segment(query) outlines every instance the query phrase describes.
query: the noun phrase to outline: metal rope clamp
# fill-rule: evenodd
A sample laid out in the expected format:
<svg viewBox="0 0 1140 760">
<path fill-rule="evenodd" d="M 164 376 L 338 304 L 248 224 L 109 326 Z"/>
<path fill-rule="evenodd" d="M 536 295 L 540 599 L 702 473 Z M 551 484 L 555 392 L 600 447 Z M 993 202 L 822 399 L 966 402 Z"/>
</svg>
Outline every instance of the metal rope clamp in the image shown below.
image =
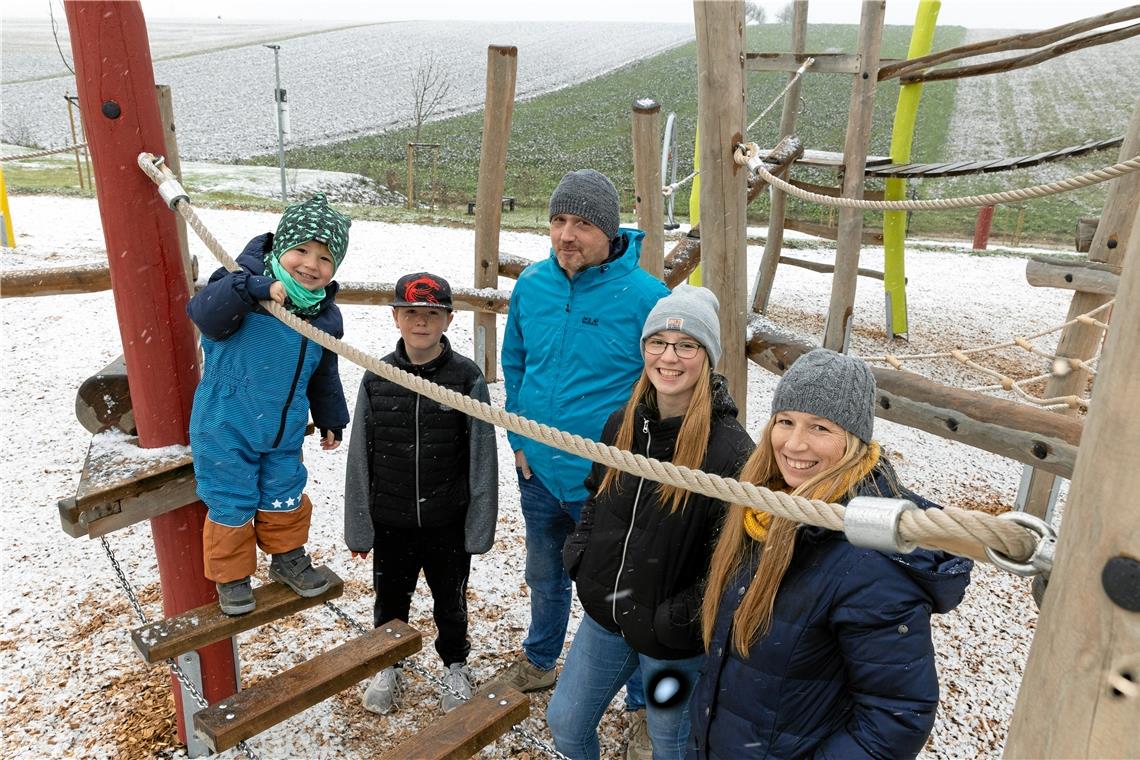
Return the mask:
<svg viewBox="0 0 1140 760">
<path fill-rule="evenodd" d="M 158 190 L 161 196 L 171 210 L 175 209 L 177 203 L 181 200 L 190 201 L 189 197 L 176 178 L 171 177 L 166 179 L 158 185 Z"/>
<path fill-rule="evenodd" d="M 918 509 L 914 503 L 905 499 L 858 496 L 851 499 L 846 506 L 843 521 L 844 531 L 849 542 L 856 546 L 873 549 L 886 553 L 899 553 L 904 554 L 914 551 L 918 544 L 903 540 L 899 532 L 899 526 L 902 514 L 907 511 Z"/>
<path fill-rule="evenodd" d="M 1026 577 L 1041 575 L 1047 580 L 1053 568 L 1057 539 L 1057 534 L 1053 527 L 1039 518 L 1023 512 L 1012 511 L 999 515 L 998 519 L 1008 520 L 1036 534 L 1038 538 L 1037 544 L 1031 556 L 1025 562 L 1018 562 L 1006 555 L 989 547 L 985 547 L 987 558 L 996 566 L 1018 576 Z"/>
</svg>

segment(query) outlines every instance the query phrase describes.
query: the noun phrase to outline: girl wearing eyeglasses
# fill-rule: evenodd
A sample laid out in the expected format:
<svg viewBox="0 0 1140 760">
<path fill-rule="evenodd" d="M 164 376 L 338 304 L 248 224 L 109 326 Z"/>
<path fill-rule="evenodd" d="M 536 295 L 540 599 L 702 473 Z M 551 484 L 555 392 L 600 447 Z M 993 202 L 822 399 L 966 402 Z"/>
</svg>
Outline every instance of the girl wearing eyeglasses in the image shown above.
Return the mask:
<svg viewBox="0 0 1140 760">
<path fill-rule="evenodd" d="M 609 703 L 640 664 L 647 697 L 646 721 L 653 759 L 682 758 L 690 730 L 688 707 L 703 656 L 699 615 L 709 560 L 727 506 L 722 502 L 595 464 L 585 484 L 591 495 L 583 509 L 581 521 L 564 546 L 564 562 L 586 613 L 575 635 L 546 715 L 558 750 L 573 759 L 599 759 L 598 725 Z M 653 307 L 642 330 L 643 371 L 626 406 L 610 416 L 602 435 L 603 442 L 660 460 L 727 476 L 736 475 L 754 445 L 736 418 L 737 409 L 723 377 L 711 371 L 721 354 L 718 301 L 708 289 L 681 285 Z M 634 735 L 628 756 L 636 756 Z"/>
</svg>

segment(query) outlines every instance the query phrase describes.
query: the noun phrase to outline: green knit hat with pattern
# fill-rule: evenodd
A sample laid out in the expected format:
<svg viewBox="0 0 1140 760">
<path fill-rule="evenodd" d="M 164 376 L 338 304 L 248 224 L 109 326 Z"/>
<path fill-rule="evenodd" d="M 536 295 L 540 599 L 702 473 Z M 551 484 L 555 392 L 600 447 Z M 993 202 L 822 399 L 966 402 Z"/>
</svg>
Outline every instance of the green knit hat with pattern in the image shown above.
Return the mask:
<svg viewBox="0 0 1140 760">
<path fill-rule="evenodd" d="M 318 193 L 305 202 L 288 206 L 281 216 L 273 242 L 272 256 L 278 260 L 283 253 L 310 241 L 316 241 L 326 245 L 334 259 L 334 271 L 339 268 L 347 252 L 351 219 L 329 206 L 325 194 Z"/>
</svg>

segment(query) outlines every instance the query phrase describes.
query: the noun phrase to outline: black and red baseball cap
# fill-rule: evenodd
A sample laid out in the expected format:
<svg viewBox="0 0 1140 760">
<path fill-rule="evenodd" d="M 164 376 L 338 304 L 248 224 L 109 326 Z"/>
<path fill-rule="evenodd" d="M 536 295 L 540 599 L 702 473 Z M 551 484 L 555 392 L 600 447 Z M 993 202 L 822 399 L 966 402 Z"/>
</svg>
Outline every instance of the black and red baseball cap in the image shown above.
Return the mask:
<svg viewBox="0 0 1140 760">
<path fill-rule="evenodd" d="M 447 280 L 439 276 L 426 272 L 419 272 L 401 276 L 395 286 L 395 299 L 392 305 L 396 307 L 431 307 L 445 309 L 449 311 L 453 310 L 451 289 Z"/>
</svg>

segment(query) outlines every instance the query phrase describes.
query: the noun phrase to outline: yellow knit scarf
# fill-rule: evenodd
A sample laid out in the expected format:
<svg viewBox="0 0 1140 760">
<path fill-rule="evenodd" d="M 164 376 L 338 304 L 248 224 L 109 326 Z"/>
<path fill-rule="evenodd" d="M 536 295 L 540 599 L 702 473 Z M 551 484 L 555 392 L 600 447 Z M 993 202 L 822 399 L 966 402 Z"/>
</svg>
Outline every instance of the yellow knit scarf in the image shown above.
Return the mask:
<svg viewBox="0 0 1140 760">
<path fill-rule="evenodd" d="M 878 442 L 872 441 L 862 459 L 853 467 L 848 470 L 830 493 L 822 493 L 800 494 L 810 499 L 817 499 L 833 503 L 843 499 L 853 487 L 871 472 L 880 459 L 881 451 Z M 745 510 L 743 521 L 745 529 L 750 537 L 759 542 L 765 541 L 772 521 L 772 513 L 749 508 Z M 778 475 L 765 484 L 770 490 L 789 492 L 791 490 Z M 826 484 L 821 484 L 816 490 L 826 487 Z"/>
</svg>

